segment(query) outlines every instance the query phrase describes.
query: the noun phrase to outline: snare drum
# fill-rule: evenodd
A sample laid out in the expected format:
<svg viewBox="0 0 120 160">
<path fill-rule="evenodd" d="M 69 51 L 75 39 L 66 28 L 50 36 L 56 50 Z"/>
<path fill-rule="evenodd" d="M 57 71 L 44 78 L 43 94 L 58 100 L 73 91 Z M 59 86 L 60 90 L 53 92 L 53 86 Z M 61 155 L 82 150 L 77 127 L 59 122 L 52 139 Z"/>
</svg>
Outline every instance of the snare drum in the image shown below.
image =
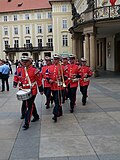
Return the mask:
<svg viewBox="0 0 120 160">
<path fill-rule="evenodd" d="M 25 90 L 20 90 L 16 93 L 17 99 L 21 101 L 26 100 L 32 97 L 31 89 L 23 89 Z"/>
</svg>

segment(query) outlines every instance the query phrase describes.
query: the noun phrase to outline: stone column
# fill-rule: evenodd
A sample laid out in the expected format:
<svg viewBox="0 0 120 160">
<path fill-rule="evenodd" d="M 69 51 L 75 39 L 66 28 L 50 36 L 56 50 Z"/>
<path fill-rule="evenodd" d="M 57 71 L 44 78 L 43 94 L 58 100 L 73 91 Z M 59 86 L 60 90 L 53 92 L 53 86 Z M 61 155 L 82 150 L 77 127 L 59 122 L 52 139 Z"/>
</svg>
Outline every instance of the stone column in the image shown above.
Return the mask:
<svg viewBox="0 0 120 160">
<path fill-rule="evenodd" d="M 80 36 L 79 39 L 79 54 L 78 58 L 80 61 L 81 57 L 83 57 L 83 45 L 82 36 Z"/>
<path fill-rule="evenodd" d="M 90 68 L 91 66 L 92 70 L 95 70 L 96 69 L 96 65 L 95 60 L 96 62 L 95 52 L 96 48 L 95 50 L 95 37 L 93 33 L 90 33 Z"/>
<path fill-rule="evenodd" d="M 72 36 L 72 54 L 77 55 L 76 50 L 76 37 L 74 33 Z"/>
<path fill-rule="evenodd" d="M 85 47 L 84 56 L 87 60 L 87 65 L 90 65 L 90 54 L 89 41 L 89 35 L 87 34 L 85 34 Z"/>
</svg>

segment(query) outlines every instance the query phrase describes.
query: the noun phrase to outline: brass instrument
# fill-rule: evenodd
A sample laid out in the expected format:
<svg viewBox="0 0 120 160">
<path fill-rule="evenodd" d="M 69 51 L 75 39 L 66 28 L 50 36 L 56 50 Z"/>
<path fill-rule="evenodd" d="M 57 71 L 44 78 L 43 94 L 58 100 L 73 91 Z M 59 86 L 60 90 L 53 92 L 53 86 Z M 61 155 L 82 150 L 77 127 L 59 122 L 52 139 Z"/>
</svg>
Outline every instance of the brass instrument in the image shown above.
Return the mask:
<svg viewBox="0 0 120 160">
<path fill-rule="evenodd" d="M 66 86 L 64 78 L 62 66 L 60 61 L 59 65 L 60 63 L 60 67 L 59 74 L 61 77 L 61 81 L 60 79 L 57 80 L 58 84 L 58 86 L 61 86 L 65 88 Z M 60 73 L 61 73 L 62 74 L 60 74 Z"/>
</svg>

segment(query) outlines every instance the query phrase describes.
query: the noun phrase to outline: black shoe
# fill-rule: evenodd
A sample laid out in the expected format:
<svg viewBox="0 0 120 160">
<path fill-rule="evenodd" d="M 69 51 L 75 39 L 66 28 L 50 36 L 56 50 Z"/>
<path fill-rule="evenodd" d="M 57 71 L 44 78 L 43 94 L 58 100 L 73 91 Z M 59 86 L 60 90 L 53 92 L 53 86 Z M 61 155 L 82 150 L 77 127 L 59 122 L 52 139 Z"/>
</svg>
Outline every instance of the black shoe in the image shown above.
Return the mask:
<svg viewBox="0 0 120 160">
<path fill-rule="evenodd" d="M 35 118 L 34 117 L 32 121 L 31 119 L 31 122 L 35 122 L 39 120 L 39 117 Z"/>
<path fill-rule="evenodd" d="M 85 102 L 82 103 L 84 107 L 86 104 Z"/>
<path fill-rule="evenodd" d="M 23 127 L 24 130 L 26 130 L 30 127 L 29 126 L 28 124 L 24 124 Z"/>
<path fill-rule="evenodd" d="M 63 100 L 62 103 L 63 105 L 65 102 L 65 100 Z"/>
<path fill-rule="evenodd" d="M 51 118 L 55 121 L 53 122 L 57 122 L 57 116 L 55 116 Z"/>
<path fill-rule="evenodd" d="M 48 105 L 47 104 L 46 109 L 49 109 L 51 107 Z"/>
<path fill-rule="evenodd" d="M 26 117 L 23 115 L 21 115 L 21 119 L 24 119 Z"/>
<path fill-rule="evenodd" d="M 62 109 L 58 114 L 57 118 L 58 117 L 59 117 L 63 115 Z"/>
<path fill-rule="evenodd" d="M 70 113 L 73 113 L 74 111 L 74 109 L 72 107 L 70 110 Z"/>
<path fill-rule="evenodd" d="M 6 90 L 0 90 L 0 92 L 4 92 Z"/>
</svg>

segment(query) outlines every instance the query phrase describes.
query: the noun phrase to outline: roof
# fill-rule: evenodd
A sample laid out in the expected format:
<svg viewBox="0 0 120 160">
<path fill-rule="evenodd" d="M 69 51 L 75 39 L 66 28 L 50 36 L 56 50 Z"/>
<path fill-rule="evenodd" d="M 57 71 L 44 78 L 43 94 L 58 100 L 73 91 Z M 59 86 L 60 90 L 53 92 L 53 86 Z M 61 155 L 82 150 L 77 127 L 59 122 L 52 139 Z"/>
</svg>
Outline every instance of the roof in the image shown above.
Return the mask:
<svg viewBox="0 0 120 160">
<path fill-rule="evenodd" d="M 49 0 L 0 0 L 0 13 L 4 12 L 8 12 L 21 11 L 26 10 L 41 9 L 50 9 L 51 7 L 51 6 L 48 1 Z"/>
</svg>

